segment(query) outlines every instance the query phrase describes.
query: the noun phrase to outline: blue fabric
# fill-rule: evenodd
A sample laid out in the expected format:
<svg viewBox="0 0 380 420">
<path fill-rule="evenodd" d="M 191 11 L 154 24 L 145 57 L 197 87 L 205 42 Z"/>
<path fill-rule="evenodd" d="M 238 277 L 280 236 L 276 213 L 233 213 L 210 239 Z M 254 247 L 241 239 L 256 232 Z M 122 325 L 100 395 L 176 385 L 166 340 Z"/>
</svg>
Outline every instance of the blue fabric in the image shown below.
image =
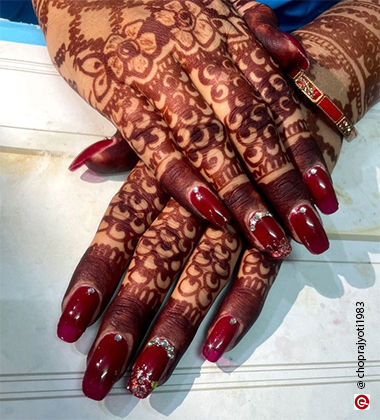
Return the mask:
<svg viewBox="0 0 380 420">
<path fill-rule="evenodd" d="M 16 22 L 12 22 L 4 19 L 0 19 L 0 40 L 5 41 L 38 45 L 46 45 L 44 37 L 42 32 L 40 28 L 35 25 Z"/>
<path fill-rule="evenodd" d="M 308 23 L 321 13 L 341 0 L 260 0 L 260 2 L 266 4 L 275 10 L 279 23 L 281 29 L 288 32 L 298 28 Z M 31 0 L 0 0 L 0 17 L 11 21 L 38 24 L 37 19 L 32 8 Z M 42 34 L 39 38 L 36 34 L 37 29 L 21 29 L 22 35 L 17 35 L 16 26 L 10 29 L 1 24 L 0 40 L 14 40 L 14 42 L 24 42 L 41 45 Z M 30 40 L 28 42 L 28 32 L 30 36 Z"/>
<path fill-rule="evenodd" d="M 310 22 L 320 14 L 341 0 L 259 0 L 259 2 L 264 3 L 274 9 L 281 29 L 286 32 L 290 32 L 301 27 Z"/>
</svg>

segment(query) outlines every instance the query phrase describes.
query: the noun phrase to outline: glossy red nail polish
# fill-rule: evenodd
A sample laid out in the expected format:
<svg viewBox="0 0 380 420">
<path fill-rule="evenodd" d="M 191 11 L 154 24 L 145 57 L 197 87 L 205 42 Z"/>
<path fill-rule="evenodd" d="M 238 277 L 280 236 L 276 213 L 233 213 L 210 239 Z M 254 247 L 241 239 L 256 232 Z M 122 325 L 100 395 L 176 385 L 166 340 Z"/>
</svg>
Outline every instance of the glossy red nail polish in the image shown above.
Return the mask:
<svg viewBox="0 0 380 420">
<path fill-rule="evenodd" d="M 219 200 L 211 191 L 204 187 L 200 186 L 192 189 L 190 193 L 190 202 L 199 212 L 204 217 L 209 221 L 218 227 L 222 227 L 227 224 L 230 219 L 230 215 L 226 208 L 222 204 Z"/>
<path fill-rule="evenodd" d="M 250 229 L 258 241 L 271 256 L 277 258 L 284 258 L 289 255 L 292 249 L 290 243 L 281 227 L 271 215 L 263 216 L 261 212 L 255 212 L 250 219 Z"/>
<path fill-rule="evenodd" d="M 304 175 L 304 180 L 307 186 L 313 197 L 316 204 L 321 211 L 326 214 L 331 214 L 337 211 L 339 206 L 337 198 L 330 179 L 328 175 L 324 169 L 319 166 L 315 166 L 307 171 Z"/>
<path fill-rule="evenodd" d="M 97 345 L 91 356 L 83 379 L 82 388 L 84 394 L 88 397 L 95 400 L 102 400 L 108 393 L 111 389 L 113 385 L 120 377 L 125 369 L 128 353 L 128 345 L 125 339 L 119 334 L 106 334 Z"/>
<path fill-rule="evenodd" d="M 64 310 L 60 318 L 57 328 L 57 336 L 64 341 L 71 343 L 79 339 L 93 318 L 96 311 L 98 310 L 100 299 L 98 292 L 93 287 L 80 287 L 73 293 Z"/>
<path fill-rule="evenodd" d="M 322 225 L 315 211 L 308 205 L 301 205 L 292 210 L 289 219 L 290 223 L 301 241 L 312 254 L 321 254 L 329 248 L 329 242 Z"/>
<path fill-rule="evenodd" d="M 167 367 L 169 360 L 170 360 L 167 352 L 164 347 L 155 345 L 150 346 L 146 346 L 142 352 L 138 357 L 133 367 L 128 383 L 128 390 L 134 395 L 139 398 L 145 398 L 154 390 Z"/>
<path fill-rule="evenodd" d="M 299 54 L 297 58 L 297 62 L 296 64 L 300 69 L 304 70 L 304 71 L 308 69 L 310 65 L 310 62 L 306 52 L 304 48 L 300 42 L 293 36 L 287 33 L 283 33 L 283 34 L 293 45 L 298 51 Z"/>
<path fill-rule="evenodd" d="M 114 141 L 111 137 L 111 139 L 105 139 L 97 142 L 91 145 L 80 153 L 73 161 L 70 165 L 69 168 L 70 171 L 74 171 L 76 170 L 85 164 L 87 160 L 91 158 L 94 154 L 98 153 L 108 147 L 114 143 Z"/>
<path fill-rule="evenodd" d="M 238 332 L 239 328 L 239 324 L 235 318 L 230 316 L 226 316 L 217 321 L 212 330 L 203 347 L 202 352 L 203 356 L 210 362 L 216 362 L 223 354 L 225 350 L 235 337 Z"/>
</svg>

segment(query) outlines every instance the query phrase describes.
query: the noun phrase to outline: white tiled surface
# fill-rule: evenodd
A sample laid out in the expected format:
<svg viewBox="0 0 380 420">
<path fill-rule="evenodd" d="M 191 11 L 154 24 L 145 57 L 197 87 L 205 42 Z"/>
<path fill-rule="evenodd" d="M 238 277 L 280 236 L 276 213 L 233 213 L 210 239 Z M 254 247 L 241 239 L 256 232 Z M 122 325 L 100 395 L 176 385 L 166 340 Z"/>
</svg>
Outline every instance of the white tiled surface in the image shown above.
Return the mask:
<svg viewBox="0 0 380 420">
<path fill-rule="evenodd" d="M 371 419 L 380 418 L 380 341 L 379 337 L 380 267 L 379 167 L 380 145 L 380 106 L 375 107 L 358 126 L 362 136 L 351 145 L 345 144 L 334 178 L 341 205 L 339 213 L 325 218 L 325 224 L 332 238 L 331 249 L 320 257 L 314 257 L 297 246 L 290 260 L 284 263 L 259 320 L 239 346 L 216 366 L 200 359 L 199 348 L 206 330 L 202 328 L 171 379 L 147 400 L 140 401 L 124 393 L 121 382 L 104 402 L 99 403 L 83 398 L 80 389 L 86 351 L 95 332 L 95 326 L 75 345 L 65 344 L 55 337 L 55 328 L 60 312 L 60 301 L 75 266 L 89 242 L 107 203 L 122 182 L 121 176 L 87 182 L 66 169 L 75 154 L 93 141 L 113 132 L 112 127 L 84 103 L 57 75 L 44 48 L 0 42 L 0 93 L 1 229 L 0 419 L 182 419 L 355 419 L 361 417 Z M 366 373 L 366 392 L 371 395 L 371 410 L 361 412 L 353 410 L 353 395 L 358 393 L 355 381 L 356 360 L 355 301 L 365 301 Z"/>
</svg>

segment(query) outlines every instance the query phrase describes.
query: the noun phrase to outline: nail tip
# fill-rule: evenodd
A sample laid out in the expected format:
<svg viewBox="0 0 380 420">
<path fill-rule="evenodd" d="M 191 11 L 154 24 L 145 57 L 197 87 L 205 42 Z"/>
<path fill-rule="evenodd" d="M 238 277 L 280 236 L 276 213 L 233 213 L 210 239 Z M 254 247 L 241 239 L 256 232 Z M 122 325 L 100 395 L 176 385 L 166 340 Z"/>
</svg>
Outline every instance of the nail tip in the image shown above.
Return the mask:
<svg viewBox="0 0 380 420">
<path fill-rule="evenodd" d="M 325 204 L 320 203 L 318 204 L 317 205 L 319 209 L 322 213 L 326 215 L 330 215 L 336 213 L 339 209 L 339 205 L 337 201 L 335 202 L 333 202 Z"/>
<path fill-rule="evenodd" d="M 86 397 L 96 401 L 100 401 L 104 399 L 108 393 L 110 391 L 106 389 L 101 389 L 94 387 L 89 386 L 83 382 L 82 387 L 82 391 L 83 393 Z"/>
<path fill-rule="evenodd" d="M 77 163 L 76 158 L 70 165 L 68 168 L 69 171 L 73 172 L 75 171 L 81 167 L 85 164 L 85 161 L 78 162 Z"/>
<path fill-rule="evenodd" d="M 203 349 L 202 352 L 203 357 L 208 361 L 212 363 L 216 363 L 220 358 L 223 355 L 218 353 L 214 350 L 214 351 L 211 349 Z"/>
<path fill-rule="evenodd" d="M 75 327 L 66 323 L 59 322 L 57 328 L 57 334 L 58 338 L 65 342 L 69 343 L 73 343 L 77 341 L 81 336 L 83 334 L 84 330 Z"/>
</svg>

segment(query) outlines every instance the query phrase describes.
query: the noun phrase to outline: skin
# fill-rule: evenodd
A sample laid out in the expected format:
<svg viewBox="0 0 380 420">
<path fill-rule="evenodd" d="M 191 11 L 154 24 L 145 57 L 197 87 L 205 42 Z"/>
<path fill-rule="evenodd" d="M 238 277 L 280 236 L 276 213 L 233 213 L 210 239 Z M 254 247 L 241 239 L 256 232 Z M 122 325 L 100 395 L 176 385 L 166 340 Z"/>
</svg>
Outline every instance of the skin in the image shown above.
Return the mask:
<svg viewBox="0 0 380 420">
<path fill-rule="evenodd" d="M 101 298 L 100 309 L 107 303 L 122 272 L 131 258 L 134 247 L 136 248 L 130 267 L 123 281 L 121 290 L 105 314 L 92 350 L 89 355 L 90 361 L 96 347 L 106 334 L 119 332 L 129 345 L 119 376 L 123 373 L 143 334 L 177 274 L 183 271 L 171 296 L 156 322 L 147 341 L 164 336 L 175 348 L 174 358 L 169 360 L 165 371 L 158 382 L 165 382 L 191 341 L 201 321 L 220 291 L 228 281 L 235 266 L 239 253 L 243 253 L 238 274 L 210 327 L 209 334 L 220 319 L 229 315 L 238 320 L 239 330 L 227 349 L 236 345 L 257 318 L 265 301 L 266 296 L 280 267 L 280 262 L 245 244 L 233 226 L 218 229 L 202 225 L 185 209 L 171 199 L 160 214 L 168 198 L 161 190 L 151 171 L 139 163 L 112 202 L 89 249 L 74 274 L 62 305 L 64 311 L 78 286 L 94 287 Z M 296 36 L 302 41 L 311 59 L 310 73 L 320 86 L 336 81 L 333 90 L 326 90 L 355 123 L 380 96 L 378 50 L 379 41 L 378 20 L 372 18 L 373 14 L 380 17 L 380 9 L 376 1 L 343 1 L 311 24 L 296 32 Z M 341 138 L 330 122 L 306 100 L 301 109 L 308 123 L 330 169 L 335 165 L 341 145 Z M 356 32 L 355 38 L 346 28 L 355 26 Z M 92 321 L 102 312 L 99 308 L 93 315 Z M 335 31 L 328 31 L 329 24 L 333 25 Z M 367 40 L 358 44 L 356 38 Z M 241 9 L 243 15 L 250 12 Z M 136 369 L 134 365 L 132 377 Z"/>
<path fill-rule="evenodd" d="M 310 194 L 302 179 L 305 172 L 316 165 L 327 171 L 325 162 L 302 114 L 300 105 L 275 62 L 252 34 L 243 19 L 226 0 L 163 1 L 111 0 L 104 1 L 40 0 L 33 3 L 45 34 L 50 55 L 58 70 L 68 83 L 89 103 L 111 121 L 169 194 L 184 207 L 195 214 L 202 216 L 189 197 L 194 188 L 204 187 L 212 196 L 214 190 L 230 211 L 240 230 L 251 244 L 262 250 L 268 249 L 259 241 L 249 223 L 255 212 L 268 212 L 268 205 L 275 209 L 284 227 L 296 241 L 302 241 L 290 218 L 291 212 L 301 204 L 307 204 L 318 220 Z M 283 257 L 291 250 L 288 244 L 278 254 Z M 288 38 L 278 35 L 284 47 L 288 47 Z M 221 210 L 225 216 L 221 226 L 228 221 L 228 213 Z M 321 225 L 320 234 L 325 234 Z"/>
</svg>

